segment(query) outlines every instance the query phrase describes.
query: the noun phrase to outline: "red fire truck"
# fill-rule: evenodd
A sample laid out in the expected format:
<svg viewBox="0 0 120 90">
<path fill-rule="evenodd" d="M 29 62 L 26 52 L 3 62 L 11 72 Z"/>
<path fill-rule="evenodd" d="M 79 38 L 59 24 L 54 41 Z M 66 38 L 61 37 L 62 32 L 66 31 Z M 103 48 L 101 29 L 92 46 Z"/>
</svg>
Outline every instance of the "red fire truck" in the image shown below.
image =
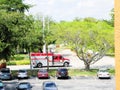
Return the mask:
<svg viewBox="0 0 120 90">
<path fill-rule="evenodd" d="M 66 58 L 65 58 L 60 54 L 46 53 L 31 53 L 30 56 L 31 60 L 31 64 L 33 68 L 37 67 L 41 68 L 43 66 L 48 66 L 46 65 L 53 66 L 63 66 L 68 67 L 70 63 L 70 60 Z"/>
</svg>

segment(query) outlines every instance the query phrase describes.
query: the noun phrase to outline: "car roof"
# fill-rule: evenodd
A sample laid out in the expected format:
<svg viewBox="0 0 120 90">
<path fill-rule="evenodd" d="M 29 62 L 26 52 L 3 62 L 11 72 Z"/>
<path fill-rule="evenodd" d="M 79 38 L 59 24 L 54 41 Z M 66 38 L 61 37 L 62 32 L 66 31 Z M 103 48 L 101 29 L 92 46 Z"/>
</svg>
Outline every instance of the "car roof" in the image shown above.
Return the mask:
<svg viewBox="0 0 120 90">
<path fill-rule="evenodd" d="M 48 90 L 58 90 L 57 86 L 56 86 L 55 82 L 51 81 L 47 81 L 43 82 L 44 89 L 45 88 Z"/>
</svg>

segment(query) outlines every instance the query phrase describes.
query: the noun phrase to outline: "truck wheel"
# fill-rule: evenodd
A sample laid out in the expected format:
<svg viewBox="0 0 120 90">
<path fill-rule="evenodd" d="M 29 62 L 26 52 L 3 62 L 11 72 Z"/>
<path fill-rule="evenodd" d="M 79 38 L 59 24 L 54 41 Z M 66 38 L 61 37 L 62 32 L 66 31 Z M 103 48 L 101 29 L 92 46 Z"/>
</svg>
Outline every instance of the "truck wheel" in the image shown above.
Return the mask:
<svg viewBox="0 0 120 90">
<path fill-rule="evenodd" d="M 64 67 L 68 67 L 69 65 L 69 63 L 65 62 L 64 65 Z"/>
<path fill-rule="evenodd" d="M 40 64 L 39 62 L 37 65 L 38 68 L 41 68 L 42 66 L 41 62 Z"/>
</svg>

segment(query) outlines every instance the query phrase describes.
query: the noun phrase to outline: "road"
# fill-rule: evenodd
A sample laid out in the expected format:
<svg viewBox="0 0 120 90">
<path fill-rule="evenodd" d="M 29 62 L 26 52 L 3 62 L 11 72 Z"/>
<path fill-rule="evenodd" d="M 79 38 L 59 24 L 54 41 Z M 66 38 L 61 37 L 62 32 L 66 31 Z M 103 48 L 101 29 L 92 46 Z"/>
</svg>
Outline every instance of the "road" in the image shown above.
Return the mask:
<svg viewBox="0 0 120 90">
<path fill-rule="evenodd" d="M 78 58 L 75 53 L 69 50 L 70 49 L 66 49 L 59 52 L 60 53 L 65 57 L 70 59 L 70 67 L 68 68 L 77 69 L 83 69 L 84 67 L 84 63 L 80 60 Z M 102 68 L 100 67 L 114 68 L 115 66 L 115 58 L 114 57 L 104 56 L 102 59 L 95 63 L 96 64 L 91 65 L 91 68 Z M 25 69 L 30 69 L 30 65 L 21 65 L 17 66 L 6 66 L 12 70 Z M 56 68 L 54 67 L 49 67 L 52 68 Z"/>
<path fill-rule="evenodd" d="M 17 79 L 9 81 L 3 81 L 6 85 L 6 90 L 16 90 L 15 88 L 19 82 L 30 82 L 33 87 L 32 90 L 42 90 L 42 83 L 45 81 L 51 81 L 55 82 L 58 88 L 58 90 L 115 90 L 115 82 L 114 82 L 115 80 L 113 76 L 112 79 L 99 79 L 95 77 L 73 77 L 70 79 L 59 79 L 55 78 L 45 79 L 39 79 L 35 77 L 30 79 L 17 80 Z"/>
</svg>

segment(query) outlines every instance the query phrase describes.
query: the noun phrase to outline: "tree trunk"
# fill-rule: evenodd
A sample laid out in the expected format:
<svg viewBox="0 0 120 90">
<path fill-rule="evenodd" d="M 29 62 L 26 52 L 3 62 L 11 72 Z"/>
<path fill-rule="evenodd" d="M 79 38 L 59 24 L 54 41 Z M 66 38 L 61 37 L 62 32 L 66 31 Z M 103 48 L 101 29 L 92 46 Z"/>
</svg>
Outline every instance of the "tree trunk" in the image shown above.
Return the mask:
<svg viewBox="0 0 120 90">
<path fill-rule="evenodd" d="M 84 63 L 85 67 L 85 70 L 88 71 L 90 70 L 90 64 L 86 63 Z"/>
</svg>

